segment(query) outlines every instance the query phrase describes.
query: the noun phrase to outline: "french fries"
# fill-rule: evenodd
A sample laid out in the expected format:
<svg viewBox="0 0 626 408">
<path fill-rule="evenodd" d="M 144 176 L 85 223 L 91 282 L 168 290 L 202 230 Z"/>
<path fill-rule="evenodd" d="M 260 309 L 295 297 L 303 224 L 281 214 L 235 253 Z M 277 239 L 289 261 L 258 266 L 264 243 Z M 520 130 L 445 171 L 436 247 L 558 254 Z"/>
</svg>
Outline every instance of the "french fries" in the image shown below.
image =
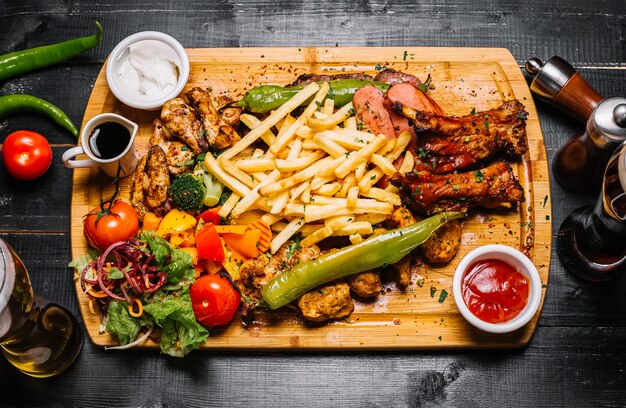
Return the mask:
<svg viewBox="0 0 626 408">
<path fill-rule="evenodd" d="M 404 155 L 404 171 L 414 159 L 412 155 L 404 152 L 412 136 L 407 131 L 391 141 L 383 135 L 377 135 L 358 130 L 351 102 L 336 110 L 332 99 L 326 97 L 329 91 L 329 83 L 311 83 L 263 120 L 248 114 L 241 114 L 241 122 L 250 129 L 247 135 L 216 159 L 208 154 L 205 159 L 205 168 L 234 192 L 220 209 L 219 216 L 237 218 L 262 213 L 261 219 L 276 233 L 269 245 L 269 251 L 273 254 L 296 234 L 300 234 L 302 247 L 311 246 L 331 236 L 347 236 L 352 243 L 357 243 L 373 233 L 375 225 L 389 218 L 395 207 L 402 204 L 395 188 L 382 189 L 373 186 L 383 177 L 395 174 L 394 161 Z M 302 114 L 295 116 L 293 111 L 310 99 Z M 257 143 L 261 139 L 267 146 Z"/>
</svg>

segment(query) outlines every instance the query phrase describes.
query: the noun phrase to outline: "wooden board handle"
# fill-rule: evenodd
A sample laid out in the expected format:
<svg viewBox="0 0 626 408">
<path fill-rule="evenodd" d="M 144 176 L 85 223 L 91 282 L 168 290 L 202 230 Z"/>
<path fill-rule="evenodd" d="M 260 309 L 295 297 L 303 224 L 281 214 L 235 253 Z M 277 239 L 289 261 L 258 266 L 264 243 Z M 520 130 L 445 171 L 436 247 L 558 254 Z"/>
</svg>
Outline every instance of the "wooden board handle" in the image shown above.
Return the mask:
<svg viewBox="0 0 626 408">
<path fill-rule="evenodd" d="M 594 109 L 604 97 L 597 92 L 577 71 L 568 81 L 557 95 L 553 101 L 554 106 L 570 114 L 585 124 Z"/>
</svg>

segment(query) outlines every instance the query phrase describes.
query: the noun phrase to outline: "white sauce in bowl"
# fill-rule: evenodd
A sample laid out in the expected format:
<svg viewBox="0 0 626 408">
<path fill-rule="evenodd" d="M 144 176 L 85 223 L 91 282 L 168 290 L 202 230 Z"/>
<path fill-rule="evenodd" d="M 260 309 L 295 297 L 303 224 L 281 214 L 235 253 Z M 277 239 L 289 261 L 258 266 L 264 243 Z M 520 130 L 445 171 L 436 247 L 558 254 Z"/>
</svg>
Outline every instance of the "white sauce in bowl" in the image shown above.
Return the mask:
<svg viewBox="0 0 626 408">
<path fill-rule="evenodd" d="M 173 49 L 163 42 L 154 40 L 143 40 L 128 46 L 120 55 L 118 61 L 117 80 L 122 92 L 132 98 L 136 98 L 148 101 L 157 99 L 169 93 L 176 87 L 180 73 L 180 66 L 179 57 Z"/>
</svg>

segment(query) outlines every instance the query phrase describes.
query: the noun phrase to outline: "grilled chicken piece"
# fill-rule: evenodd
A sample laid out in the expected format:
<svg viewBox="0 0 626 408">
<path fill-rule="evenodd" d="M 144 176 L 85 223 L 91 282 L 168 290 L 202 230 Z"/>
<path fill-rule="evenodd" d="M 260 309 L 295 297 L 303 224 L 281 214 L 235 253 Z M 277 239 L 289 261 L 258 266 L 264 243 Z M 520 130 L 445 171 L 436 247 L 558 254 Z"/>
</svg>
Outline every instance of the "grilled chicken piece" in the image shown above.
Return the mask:
<svg viewBox="0 0 626 408">
<path fill-rule="evenodd" d="M 356 120 L 358 125 L 367 127 L 369 131 L 375 134 L 383 134 L 389 139 L 395 138 L 396 134 L 390 116 L 384 106 L 384 95 L 379 89 L 372 85 L 359 88 L 353 96 L 353 104 L 355 111 Z"/>
<path fill-rule="evenodd" d="M 202 123 L 196 118 L 196 112 L 190 106 L 186 104 L 182 98 L 175 98 L 166 102 L 163 106 L 160 119 L 170 133 L 190 147 L 195 155 L 208 151 L 208 143 L 202 135 Z"/>
<path fill-rule="evenodd" d="M 372 270 L 351 275 L 346 278 L 346 282 L 352 291 L 358 296 L 367 298 L 377 296 L 380 292 L 382 287 L 381 283 L 380 270 Z"/>
<path fill-rule="evenodd" d="M 159 208 L 165 205 L 168 198 L 168 192 L 170 184 L 170 180 L 166 160 L 166 156 L 161 147 L 157 145 L 153 145 L 148 152 L 145 167 L 145 174 L 143 182 L 144 200 L 148 207 L 159 212 Z"/>
<path fill-rule="evenodd" d="M 374 79 L 376 81 L 387 83 L 391 85 L 402 83 L 406 83 L 410 84 L 415 87 L 422 85 L 422 82 L 414 75 L 388 68 L 378 72 Z"/>
<path fill-rule="evenodd" d="M 303 316 L 308 320 L 316 322 L 322 322 L 331 319 L 336 319 L 346 317 L 350 315 L 354 308 L 354 304 L 350 295 L 350 288 L 346 283 L 342 282 L 330 283 L 319 287 L 301 296 L 298 302 L 298 306 L 302 312 Z"/>
<path fill-rule="evenodd" d="M 166 159 L 169 171 L 171 174 L 176 175 L 192 170 L 194 166 L 194 160 L 195 156 L 189 147 L 180 141 L 174 141 L 169 144 L 169 148 L 166 152 Z"/>
<path fill-rule="evenodd" d="M 141 158 L 138 164 L 131 187 L 131 204 L 142 220 L 146 213 L 152 211 L 158 214 L 165 214 L 171 207 L 168 195 L 168 191 L 170 184 L 169 174 L 166 162 L 166 156 L 159 145 L 153 145 L 145 156 Z"/>
<path fill-rule="evenodd" d="M 224 95 L 215 95 L 209 88 L 208 92 L 214 107 L 218 111 L 223 122 L 230 125 L 234 128 L 238 127 L 240 123 L 240 117 L 242 112 L 242 108 L 236 107 L 229 107 L 227 106 L 234 102 L 234 100 L 228 96 Z"/>
<path fill-rule="evenodd" d="M 145 205 L 144 199 L 143 182 L 145 175 L 145 168 L 147 157 L 147 155 L 145 155 L 139 160 L 137 168 L 134 174 L 133 180 L 131 185 L 130 198 L 131 205 L 137 213 L 139 218 L 143 219 L 146 213 L 147 213 L 151 210 Z"/>
<path fill-rule="evenodd" d="M 472 166 L 483 160 L 493 156 L 500 151 L 512 157 L 517 157 L 524 154 L 528 149 L 526 134 L 526 113 L 523 105 L 517 100 L 504 102 L 499 108 L 461 117 L 443 116 L 417 111 L 399 102 L 393 103 L 393 109 L 397 112 L 402 114 L 413 121 L 418 140 L 416 145 L 420 161 L 416 165 L 415 170 L 419 172 L 442 174 L 464 169 Z"/>
<path fill-rule="evenodd" d="M 202 123 L 206 133 L 206 137 L 210 146 L 217 151 L 224 149 L 231 146 L 235 143 L 240 140 L 240 137 L 232 126 L 223 120 L 213 102 L 210 92 L 199 87 L 195 87 L 186 93 L 186 95 L 192 105 L 202 118 Z M 239 108 L 230 108 L 234 110 Z M 231 117 L 229 120 L 233 120 Z"/>
<path fill-rule="evenodd" d="M 159 145 L 163 151 L 167 152 L 170 144 L 174 138 L 170 132 L 161 121 L 160 119 L 155 119 L 153 123 L 154 127 L 153 133 L 149 140 L 149 145 Z"/>
<path fill-rule="evenodd" d="M 397 277 L 397 281 L 399 285 L 405 287 L 409 286 L 411 277 L 412 256 L 410 253 L 397 263 L 390 265 L 395 272 Z M 407 208 L 401 207 L 394 211 L 389 222 L 392 228 L 399 228 L 414 224 L 416 221 L 411 212 Z"/>
<path fill-rule="evenodd" d="M 240 267 L 238 284 L 243 293 L 253 301 L 257 301 L 261 299 L 261 288 L 264 286 L 275 276 L 293 267 L 299 263 L 307 260 L 314 259 L 320 256 L 320 251 L 318 247 L 314 245 L 310 247 L 299 249 L 291 254 L 287 249 L 287 245 L 283 245 L 270 259 L 265 254 L 261 254 L 256 258 L 245 261 Z"/>
<path fill-rule="evenodd" d="M 293 83 L 287 86 L 297 86 L 313 82 L 328 81 L 340 79 L 354 79 L 365 80 L 370 81 L 374 79 L 371 75 L 363 73 L 343 73 L 341 74 L 328 75 L 326 74 L 303 74 L 298 77 Z"/>
<path fill-rule="evenodd" d="M 449 262 L 458 251 L 461 242 L 462 226 L 460 220 L 450 220 L 434 232 L 420 247 L 424 256 L 428 262 L 435 264 L 440 264 Z"/>
<path fill-rule="evenodd" d="M 470 208 L 480 206 L 488 208 L 504 207 L 509 208 L 514 204 L 524 201 L 523 189 L 514 175 L 510 165 L 503 162 L 498 162 L 479 170 L 455 174 L 437 175 L 409 173 L 394 176 L 394 181 L 398 181 L 403 184 L 401 192 L 407 205 L 421 212 L 432 214 L 443 211 L 457 211 L 466 212 Z"/>
</svg>

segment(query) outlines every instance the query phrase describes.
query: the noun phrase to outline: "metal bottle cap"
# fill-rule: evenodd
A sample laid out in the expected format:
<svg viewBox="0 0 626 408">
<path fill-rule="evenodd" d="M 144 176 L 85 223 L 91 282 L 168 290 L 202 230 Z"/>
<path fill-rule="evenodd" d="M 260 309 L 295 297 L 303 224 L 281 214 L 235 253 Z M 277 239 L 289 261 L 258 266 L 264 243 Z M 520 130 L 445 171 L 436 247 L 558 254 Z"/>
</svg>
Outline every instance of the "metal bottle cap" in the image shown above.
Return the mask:
<svg viewBox="0 0 626 408">
<path fill-rule="evenodd" d="M 607 148 L 611 145 L 621 143 L 626 139 L 626 98 L 620 97 L 607 98 L 600 102 L 591 115 L 587 123 L 587 133 L 595 144 L 602 149 Z"/>
<path fill-rule="evenodd" d="M 542 99 L 552 103 L 562 89 L 569 80 L 576 72 L 574 68 L 565 60 L 558 56 L 554 56 L 543 64 L 539 58 L 530 58 L 525 64 L 525 70 L 534 77 L 531 83 L 530 88 L 532 92 Z"/>
</svg>

